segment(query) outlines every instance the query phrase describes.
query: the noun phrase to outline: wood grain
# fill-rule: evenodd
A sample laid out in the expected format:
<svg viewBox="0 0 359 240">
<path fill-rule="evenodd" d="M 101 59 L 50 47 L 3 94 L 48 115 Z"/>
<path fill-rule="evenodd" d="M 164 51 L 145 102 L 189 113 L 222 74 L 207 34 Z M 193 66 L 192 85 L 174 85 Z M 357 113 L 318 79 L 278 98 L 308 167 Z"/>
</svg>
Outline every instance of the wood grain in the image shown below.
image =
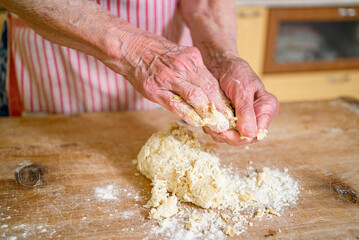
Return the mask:
<svg viewBox="0 0 359 240">
<path fill-rule="evenodd" d="M 19 239 L 107 239 L 111 238 L 118 239 L 160 239 L 164 237 L 152 235 L 151 229 L 158 223 L 146 218 L 148 210 L 142 207 L 150 196 L 150 181 L 142 176 L 136 176 L 136 168 L 131 162 L 150 135 L 163 127 L 169 122 L 179 118 L 164 110 L 138 111 L 137 112 L 85 114 L 70 116 L 52 116 L 28 118 L 0 118 L 0 238 L 6 239 L 13 236 Z M 266 218 L 253 220 L 254 225 L 238 238 L 251 239 L 355 239 L 359 234 L 359 204 L 351 194 L 359 191 L 359 110 L 353 106 L 340 100 L 282 104 L 280 112 L 269 129 L 269 137 L 261 142 L 250 146 L 247 151 L 244 146 L 236 147 L 214 143 L 198 129 L 199 137 L 221 157 L 223 166 L 233 165 L 240 175 L 245 174 L 245 168 L 253 161 L 252 167 L 288 168 L 290 175 L 300 183 L 301 191 L 298 204 L 287 208 L 281 217 Z M 20 163 L 34 163 L 44 169 L 43 184 L 32 188 L 22 186 L 15 181 L 14 173 Z M 101 200 L 96 193 L 96 189 L 110 185 L 115 187 L 117 199 Z"/>
</svg>

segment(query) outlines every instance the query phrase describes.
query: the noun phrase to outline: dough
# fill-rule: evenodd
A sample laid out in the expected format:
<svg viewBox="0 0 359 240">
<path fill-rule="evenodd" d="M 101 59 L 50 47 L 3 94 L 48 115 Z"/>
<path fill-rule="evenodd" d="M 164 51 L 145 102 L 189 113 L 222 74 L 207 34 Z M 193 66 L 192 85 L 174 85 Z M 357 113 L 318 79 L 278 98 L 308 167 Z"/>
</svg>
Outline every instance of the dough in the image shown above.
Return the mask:
<svg viewBox="0 0 359 240">
<path fill-rule="evenodd" d="M 259 129 L 257 135 L 257 139 L 260 141 L 267 137 L 268 130 L 266 129 Z"/>
<path fill-rule="evenodd" d="M 252 200 L 252 196 L 247 193 L 238 194 L 235 187 L 230 183 L 225 174 L 222 174 L 219 164 L 219 158 L 203 147 L 194 134 L 190 130 L 175 123 L 172 123 L 164 129 L 152 135 L 142 148 L 137 158 L 138 166 L 138 170 L 144 175 L 152 181 L 152 196 L 145 207 L 152 208 L 149 217 L 155 219 L 167 218 L 177 213 L 177 198 L 181 201 L 186 202 L 190 202 L 204 208 L 216 208 L 221 205 L 226 205 L 230 204 L 236 207 L 240 206 L 239 201 L 248 202 Z M 259 177 L 257 186 L 261 186 L 265 177 L 267 172 L 263 172 Z M 264 138 L 266 134 L 266 129 L 258 132 L 258 139 L 260 140 Z"/>
<path fill-rule="evenodd" d="M 147 207 L 153 207 L 150 214 L 151 218 L 159 219 L 163 217 L 169 217 L 177 212 L 176 202 L 174 198 L 168 200 L 169 196 L 168 192 L 172 192 L 173 198 L 175 194 L 181 201 L 193 203 L 204 208 L 217 207 L 224 201 L 223 193 L 226 181 L 219 167 L 219 158 L 214 155 L 204 148 L 191 131 L 184 127 L 180 126 L 176 123 L 172 123 L 164 129 L 152 135 L 143 147 L 138 155 L 138 170 L 148 178 L 152 180 L 153 187 L 152 192 L 152 197 L 148 202 Z M 171 207 L 165 211 L 165 205 Z"/>
<path fill-rule="evenodd" d="M 187 104 L 184 104 L 183 99 L 179 96 L 176 95 L 171 99 L 170 104 L 181 111 L 183 113 L 193 122 L 198 126 L 207 127 L 216 132 L 223 132 L 228 130 L 232 130 L 236 128 L 236 123 L 237 119 L 234 115 L 234 113 L 231 107 L 224 109 L 224 113 L 219 112 L 216 108 L 215 103 L 210 103 L 209 105 L 203 104 L 199 110 L 199 111 L 203 113 L 207 113 L 206 116 L 202 118 L 198 113 Z"/>
<path fill-rule="evenodd" d="M 183 238 L 190 236 L 208 236 L 205 234 L 220 230 L 230 236 L 236 236 L 245 231 L 247 225 L 252 226 L 242 214 L 242 210 L 251 207 L 251 215 L 256 218 L 261 218 L 265 213 L 280 216 L 279 210 L 283 207 L 296 202 L 299 191 L 298 184 L 287 173 L 286 169 L 282 172 L 265 168 L 256 171 L 251 166 L 247 168 L 248 175 L 242 178 L 227 169 L 220 169 L 219 158 L 204 147 L 190 130 L 175 123 L 172 123 L 164 129 L 152 135 L 142 148 L 137 158 L 133 163 L 138 165 L 138 170 L 152 181 L 151 199 L 147 203 L 145 207 L 151 208 L 149 218 L 160 220 L 160 227 L 167 226 L 179 240 L 183 231 L 175 227 L 180 222 L 174 218 L 171 222 L 163 218 L 169 218 L 178 212 L 177 201 L 189 202 L 208 209 L 197 214 L 196 210 L 185 216 L 187 219 L 184 226 L 185 232 Z M 260 130 L 257 135 L 258 141 L 266 135 L 266 130 Z M 207 208 L 217 208 L 227 213 L 219 212 Z"/>
</svg>

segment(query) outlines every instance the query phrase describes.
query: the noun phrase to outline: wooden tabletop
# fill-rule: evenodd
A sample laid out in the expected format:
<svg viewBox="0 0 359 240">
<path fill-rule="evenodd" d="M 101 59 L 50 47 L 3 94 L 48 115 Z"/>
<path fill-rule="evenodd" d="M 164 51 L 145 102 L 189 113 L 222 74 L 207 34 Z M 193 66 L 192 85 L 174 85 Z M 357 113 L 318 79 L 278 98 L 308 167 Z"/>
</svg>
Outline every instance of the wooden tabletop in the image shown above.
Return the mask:
<svg viewBox="0 0 359 240">
<path fill-rule="evenodd" d="M 179 120 L 176 116 L 164 110 L 115 113 L 98 113 L 69 116 L 56 116 L 13 118 L 0 118 L 0 239 L 36 239 L 40 238 L 75 239 L 102 239 L 106 238 L 125 239 L 160 239 L 164 237 L 154 235 L 152 230 L 158 222 L 147 219 L 148 209 L 142 207 L 150 197 L 150 181 L 138 173 L 131 161 L 135 159 L 141 147 L 151 134 L 162 128 L 170 121 Z M 285 209 L 283 215 L 279 217 L 255 219 L 251 227 L 238 238 L 265 239 L 269 232 L 277 238 L 308 239 L 356 239 L 359 235 L 359 205 L 356 195 L 359 189 L 359 110 L 354 105 L 341 100 L 282 104 L 279 115 L 274 120 L 269 130 L 269 136 L 261 142 L 250 145 L 248 150 L 243 146 L 236 147 L 215 143 L 198 128 L 199 138 L 221 156 L 223 166 L 231 165 L 238 170 L 238 175 L 243 175 L 251 160 L 254 168 L 268 167 L 281 169 L 287 168 L 290 175 L 299 182 L 301 189 L 298 203 Z M 16 170 L 24 163 L 33 164 L 31 168 L 17 174 L 24 185 L 36 184 L 39 171 L 43 183 L 32 187 L 22 186 L 15 178 Z"/>
</svg>

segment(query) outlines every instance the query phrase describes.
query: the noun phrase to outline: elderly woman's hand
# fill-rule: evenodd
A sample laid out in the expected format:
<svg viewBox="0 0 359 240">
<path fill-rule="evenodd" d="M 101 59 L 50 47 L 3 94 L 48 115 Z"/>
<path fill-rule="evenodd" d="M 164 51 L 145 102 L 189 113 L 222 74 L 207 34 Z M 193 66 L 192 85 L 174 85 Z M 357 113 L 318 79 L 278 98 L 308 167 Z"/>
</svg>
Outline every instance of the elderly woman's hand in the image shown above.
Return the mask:
<svg viewBox="0 0 359 240">
<path fill-rule="evenodd" d="M 136 29 L 133 29 L 121 38 L 113 40 L 114 46 L 114 58 L 109 62 L 103 61 L 114 70 L 124 75 L 139 92 L 145 97 L 152 101 L 158 103 L 179 116 L 193 126 L 208 126 L 213 132 L 222 132 L 228 130 L 230 124 L 228 119 L 233 118 L 233 112 L 229 106 L 229 102 L 220 87 L 219 83 L 207 69 L 203 62 L 201 54 L 197 48 L 180 46 L 169 41 L 162 37 Z M 125 66 L 125 68 L 119 68 L 119 66 Z"/>
<path fill-rule="evenodd" d="M 217 141 L 237 145 L 248 143 L 249 138 L 253 142 L 257 140 L 258 129 L 267 129 L 270 122 L 274 116 L 278 111 L 278 101 L 274 96 L 266 91 L 261 81 L 246 62 L 239 57 L 239 53 L 237 47 L 237 39 L 244 36 L 246 32 L 237 33 L 237 27 L 236 5 L 234 0 L 181 0 L 180 5 L 181 15 L 190 30 L 194 45 L 200 50 L 205 64 L 209 70 L 219 82 L 222 89 L 226 95 L 231 101 L 235 110 L 237 119 L 236 129 L 220 133 L 216 133 L 205 127 L 204 131 L 210 134 Z"/>
<path fill-rule="evenodd" d="M 222 89 L 226 95 L 233 103 L 237 119 L 237 128 L 239 132 L 235 131 L 229 131 L 221 133 L 216 133 L 205 128 L 205 132 L 210 133 L 214 140 L 221 142 L 226 142 L 233 145 L 238 145 L 247 143 L 247 140 L 242 137 L 245 137 L 256 141 L 257 134 L 259 129 L 267 129 L 274 116 L 278 113 L 279 105 L 275 96 L 266 91 L 261 81 L 248 64 L 248 63 L 238 57 L 223 57 L 220 62 L 211 66 L 211 71 L 218 80 Z"/>
<path fill-rule="evenodd" d="M 126 77 L 129 81 L 142 95 L 151 100 L 158 103 L 183 118 L 189 123 L 196 126 L 209 126 L 213 131 L 220 132 L 229 129 L 229 118 L 233 115 L 229 107 L 228 101 L 220 88 L 219 83 L 205 67 L 199 52 L 195 47 L 182 47 L 158 35 L 139 29 L 114 15 L 94 2 L 86 0 L 76 0 L 72 1 L 60 0 L 36 1 L 8 0 L 0 0 L 0 4 L 9 10 L 15 13 L 43 37 L 55 43 L 73 48 L 95 57 L 116 72 Z"/>
</svg>

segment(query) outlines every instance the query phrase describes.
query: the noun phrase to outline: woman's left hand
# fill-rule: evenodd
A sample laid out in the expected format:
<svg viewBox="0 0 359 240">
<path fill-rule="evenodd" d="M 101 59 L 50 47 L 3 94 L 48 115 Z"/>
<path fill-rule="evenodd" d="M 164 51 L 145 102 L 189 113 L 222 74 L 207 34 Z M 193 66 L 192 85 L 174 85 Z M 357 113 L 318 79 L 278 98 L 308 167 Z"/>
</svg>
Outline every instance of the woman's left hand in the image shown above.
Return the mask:
<svg viewBox="0 0 359 240">
<path fill-rule="evenodd" d="M 238 119 L 237 122 L 237 127 L 238 131 L 232 130 L 220 133 L 216 133 L 207 128 L 203 128 L 205 132 L 211 135 L 214 140 L 218 142 L 226 142 L 232 145 L 239 145 L 247 143 L 249 142 L 242 137 L 251 139 L 252 143 L 256 141 L 257 134 L 259 129 L 267 129 L 274 116 L 278 113 L 279 105 L 277 98 L 266 91 L 264 86 L 259 78 L 251 68 L 247 62 L 236 56 L 231 57 L 224 57 L 214 65 L 210 66 L 210 70 L 219 82 L 222 89 L 226 95 L 231 101 L 235 110 L 235 114 Z"/>
</svg>

